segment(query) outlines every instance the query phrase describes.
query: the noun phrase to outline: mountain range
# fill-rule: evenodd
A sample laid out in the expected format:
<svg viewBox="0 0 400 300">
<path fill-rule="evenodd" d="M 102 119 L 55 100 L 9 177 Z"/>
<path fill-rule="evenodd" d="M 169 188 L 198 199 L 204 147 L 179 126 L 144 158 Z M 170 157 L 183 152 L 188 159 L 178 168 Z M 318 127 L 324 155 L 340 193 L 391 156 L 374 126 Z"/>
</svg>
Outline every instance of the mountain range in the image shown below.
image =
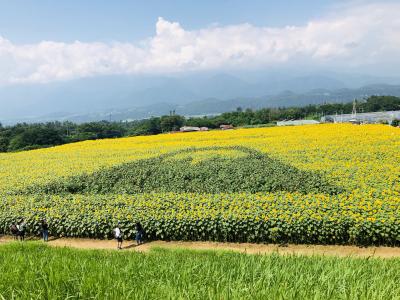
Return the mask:
<svg viewBox="0 0 400 300">
<path fill-rule="evenodd" d="M 171 76 L 111 76 L 97 77 L 35 85 L 24 84 L 0 87 L 0 122 L 4 124 L 13 124 L 19 122 L 33 122 L 59 120 L 82 122 L 98 120 L 127 120 L 140 119 L 167 114 L 172 110 L 179 114 L 190 116 L 217 114 L 234 110 L 238 107 L 256 109 L 264 107 L 300 106 L 313 103 L 336 102 L 345 102 L 373 95 L 387 95 L 400 96 L 400 80 L 396 78 L 379 78 L 371 76 L 349 74 L 319 73 L 310 74 L 281 72 L 253 72 L 233 74 L 223 73 L 214 74 L 201 73 Z"/>
</svg>

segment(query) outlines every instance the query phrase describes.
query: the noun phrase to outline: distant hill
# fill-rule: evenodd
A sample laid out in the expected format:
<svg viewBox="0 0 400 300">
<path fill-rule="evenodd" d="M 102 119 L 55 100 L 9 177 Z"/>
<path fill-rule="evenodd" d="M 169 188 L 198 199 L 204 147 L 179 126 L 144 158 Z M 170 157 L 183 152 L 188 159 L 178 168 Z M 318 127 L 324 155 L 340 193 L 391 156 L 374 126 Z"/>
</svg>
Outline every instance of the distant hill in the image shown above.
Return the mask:
<svg viewBox="0 0 400 300">
<path fill-rule="evenodd" d="M 143 119 L 153 116 L 159 116 L 169 114 L 171 110 L 180 115 L 189 116 L 215 115 L 221 113 L 235 110 L 239 107 L 246 109 L 246 108 L 257 109 L 265 107 L 278 107 L 301 106 L 309 104 L 316 104 L 340 102 L 348 102 L 354 99 L 361 99 L 373 95 L 385 95 L 400 96 L 400 85 L 370 85 L 356 89 L 339 89 L 335 90 L 317 89 L 304 93 L 295 93 L 290 91 L 286 91 L 275 95 L 260 97 L 240 97 L 227 100 L 212 98 L 181 104 L 161 103 L 156 103 L 140 107 L 133 107 L 121 109 L 116 109 L 106 110 L 102 112 L 95 112 L 88 114 L 65 114 L 61 113 L 45 115 L 34 119 L 25 119 L 21 121 L 29 122 L 59 120 L 68 120 L 80 123 L 81 122 L 104 120 L 114 120 L 112 121 Z"/>
<path fill-rule="evenodd" d="M 172 110 L 184 115 L 194 115 L 215 114 L 236 109 L 239 106 L 245 108 L 254 108 L 284 106 L 296 106 L 311 103 L 346 101 L 371 95 L 400 95 L 399 88 L 400 80 L 393 78 L 378 78 L 367 76 L 317 73 L 306 75 L 298 73 L 267 71 L 263 72 L 230 74 L 224 73 L 213 74 L 209 73 L 168 76 L 107 76 L 38 85 L 20 85 L 0 87 L 0 123 L 11 124 L 24 121 L 29 122 L 60 120 L 70 120 L 78 122 L 107 119 L 117 120 L 138 119 L 167 114 Z M 372 82 L 385 82 L 385 84 L 369 84 Z M 359 88 L 361 83 L 368 84 Z"/>
<path fill-rule="evenodd" d="M 276 107 L 303 106 L 309 104 L 318 104 L 328 102 L 347 102 L 356 99 L 361 99 L 373 95 L 385 95 L 400 96 L 400 85 L 371 85 L 356 89 L 339 89 L 335 90 L 319 89 L 314 90 L 304 93 L 296 93 L 289 91 L 283 92 L 277 95 L 251 98 L 237 98 L 229 100 L 208 99 L 194 102 L 175 107 L 177 114 L 187 115 L 215 114 L 234 110 L 238 107 L 256 109 L 267 107 Z"/>
</svg>

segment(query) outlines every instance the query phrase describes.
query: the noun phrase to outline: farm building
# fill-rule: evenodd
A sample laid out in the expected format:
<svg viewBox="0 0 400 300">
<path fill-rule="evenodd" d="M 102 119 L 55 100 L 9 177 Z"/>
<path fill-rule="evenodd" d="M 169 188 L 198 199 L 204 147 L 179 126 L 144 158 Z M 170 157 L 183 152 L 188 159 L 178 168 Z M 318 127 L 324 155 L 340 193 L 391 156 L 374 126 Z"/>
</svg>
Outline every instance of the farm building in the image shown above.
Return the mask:
<svg viewBox="0 0 400 300">
<path fill-rule="evenodd" d="M 183 132 L 189 132 L 200 131 L 200 127 L 188 126 L 184 126 L 180 128 L 180 131 Z"/>
<path fill-rule="evenodd" d="M 359 123 L 357 124 L 366 123 L 387 123 L 391 124 L 394 119 L 400 119 L 400 111 L 384 111 L 382 112 L 359 113 L 351 114 L 328 115 L 321 118 L 321 122 L 345 123 Z"/>
<path fill-rule="evenodd" d="M 227 130 L 234 129 L 234 126 L 232 125 L 228 125 L 222 124 L 224 125 L 220 125 L 220 129 L 223 130 Z"/>
<path fill-rule="evenodd" d="M 210 129 L 207 127 L 200 127 L 188 126 L 184 126 L 180 128 L 180 132 L 188 132 L 203 131 L 207 131 Z"/>
<path fill-rule="evenodd" d="M 285 126 L 302 125 L 308 125 L 317 124 L 321 123 L 315 120 L 288 120 L 286 121 L 279 121 L 277 122 L 277 126 Z"/>
</svg>

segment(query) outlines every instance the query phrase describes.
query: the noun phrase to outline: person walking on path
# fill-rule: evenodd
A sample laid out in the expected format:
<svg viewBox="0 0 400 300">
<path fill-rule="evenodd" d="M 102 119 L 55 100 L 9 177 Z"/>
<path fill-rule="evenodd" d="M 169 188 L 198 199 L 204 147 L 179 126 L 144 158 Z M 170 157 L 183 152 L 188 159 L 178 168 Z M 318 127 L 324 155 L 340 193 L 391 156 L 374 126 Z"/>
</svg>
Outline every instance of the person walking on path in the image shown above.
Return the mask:
<svg viewBox="0 0 400 300">
<path fill-rule="evenodd" d="M 10 227 L 10 231 L 12 235 L 14 240 L 17 240 L 18 238 L 18 234 L 19 232 L 17 226 L 15 222 L 13 222 Z"/>
<path fill-rule="evenodd" d="M 119 223 L 114 229 L 113 231 L 115 239 L 117 240 L 117 249 L 122 249 L 123 238 L 122 237 L 122 232 L 120 228 L 119 227 Z"/>
<path fill-rule="evenodd" d="M 43 219 L 41 224 L 43 240 L 44 242 L 48 242 L 48 232 L 49 226 L 46 220 L 47 219 Z"/>
<path fill-rule="evenodd" d="M 17 227 L 18 229 L 18 234 L 20 238 L 21 241 L 24 241 L 25 237 L 26 229 L 26 224 L 24 220 L 25 219 L 21 219 L 21 220 Z"/>
<path fill-rule="evenodd" d="M 137 243 L 137 245 L 139 245 L 143 243 L 143 240 L 144 230 L 140 222 L 137 222 L 135 226 L 136 230 L 136 235 L 135 239 Z"/>
</svg>

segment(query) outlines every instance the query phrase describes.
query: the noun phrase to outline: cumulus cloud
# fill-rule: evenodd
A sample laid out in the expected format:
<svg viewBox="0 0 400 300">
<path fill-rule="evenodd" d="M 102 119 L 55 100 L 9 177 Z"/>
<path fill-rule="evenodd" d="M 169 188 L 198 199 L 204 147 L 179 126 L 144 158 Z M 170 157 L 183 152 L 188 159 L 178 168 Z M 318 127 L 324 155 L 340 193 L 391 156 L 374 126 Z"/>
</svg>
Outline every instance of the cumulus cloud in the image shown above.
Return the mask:
<svg viewBox="0 0 400 300">
<path fill-rule="evenodd" d="M 221 27 L 211 27 L 198 30 L 186 30 L 178 23 L 159 18 L 157 22 L 155 35 L 138 44 L 128 43 L 87 43 L 81 42 L 65 43 L 45 41 L 36 44 L 22 45 L 13 44 L 10 40 L 0 36 L 0 83 L 45 82 L 100 75 L 117 74 L 164 73 L 235 68 L 243 69 L 295 64 L 300 62 L 314 66 L 326 66 L 335 68 L 359 67 L 378 64 L 400 67 L 400 3 L 379 3 L 379 2 L 343 7 L 320 19 L 311 21 L 303 26 L 292 26 L 272 28 L 268 27 L 257 27 L 250 24 L 243 24 Z"/>
</svg>

